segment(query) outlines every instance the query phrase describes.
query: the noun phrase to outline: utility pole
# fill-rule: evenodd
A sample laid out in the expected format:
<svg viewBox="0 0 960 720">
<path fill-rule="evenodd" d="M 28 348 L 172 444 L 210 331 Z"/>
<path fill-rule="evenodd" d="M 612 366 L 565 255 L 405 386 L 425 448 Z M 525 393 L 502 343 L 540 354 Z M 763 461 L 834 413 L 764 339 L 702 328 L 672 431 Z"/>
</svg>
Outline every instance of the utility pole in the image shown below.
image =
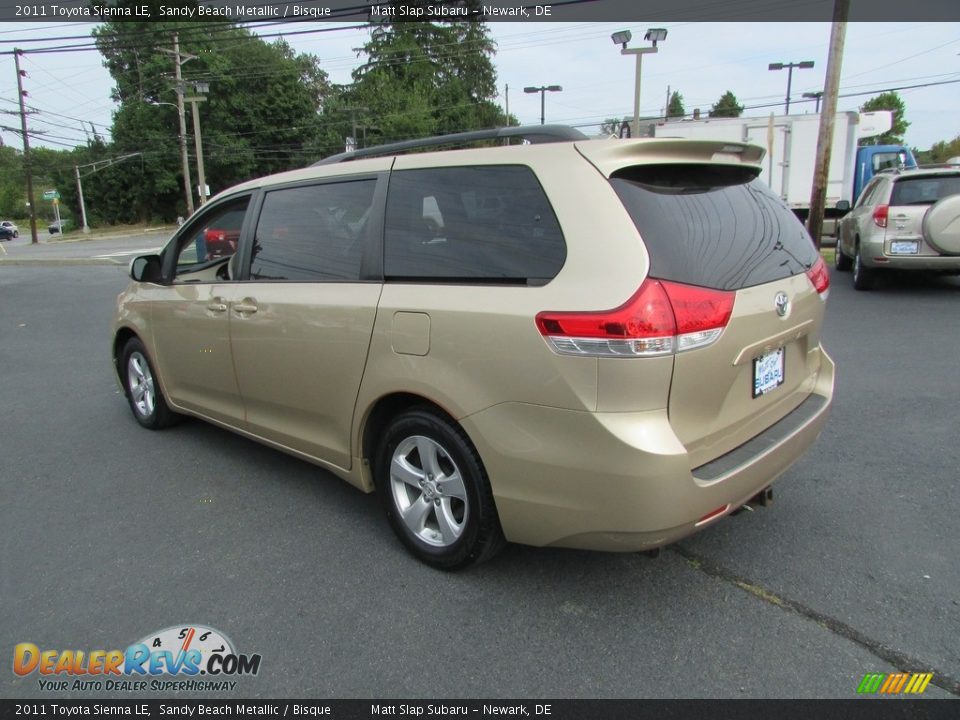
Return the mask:
<svg viewBox="0 0 960 720">
<path fill-rule="evenodd" d="M 343 108 L 343 110 L 350 113 L 351 118 L 353 147 L 348 147 L 349 143 L 345 143 L 345 151 L 349 152 L 359 147 L 357 116 L 357 112 L 364 113 L 369 112 L 369 108 L 358 106 L 350 106 Z"/>
<path fill-rule="evenodd" d="M 194 208 L 192 193 L 192 186 L 187 153 L 186 130 L 183 83 L 181 68 L 182 64 L 197 57 L 189 54 L 185 59 L 181 59 L 178 32 L 173 35 L 174 46 L 172 51 L 165 48 L 159 50 L 173 55 L 175 64 L 175 77 L 179 126 L 179 141 L 181 157 L 183 180 L 188 216 L 193 214 Z"/>
<path fill-rule="evenodd" d="M 206 101 L 208 99 L 200 95 L 193 96 L 184 98 L 185 101 L 191 103 L 196 155 L 197 155 L 198 177 L 199 186 L 200 206 L 204 205 L 207 201 L 207 187 L 205 179 L 204 167 L 204 163 L 198 106 L 198 103 Z M 200 93 L 205 93 L 209 91 L 209 85 L 204 82 L 197 82 L 195 85 L 195 92 Z"/>
<path fill-rule="evenodd" d="M 663 117 L 665 122 L 669 119 L 669 110 L 671 91 L 671 86 L 668 84 L 666 92 L 666 98 L 664 108 L 664 113 Z"/>
<path fill-rule="evenodd" d="M 78 195 L 80 206 L 82 225 L 82 232 L 86 234 L 90 231 L 87 221 L 84 198 L 82 189 L 81 176 L 80 178 L 79 168 L 76 164 L 74 167 L 75 173 L 75 178 L 78 191 Z"/>
<path fill-rule="evenodd" d="M 27 116 L 24 99 L 25 95 L 22 79 L 25 74 L 20 67 L 20 57 L 24 51 L 14 48 L 14 55 L 17 76 L 18 94 L 24 151 L 24 167 L 27 190 L 27 202 L 30 210 L 31 244 L 38 244 L 36 213 L 33 194 L 32 170 L 30 159 L 30 151 L 26 117 Z"/>
<path fill-rule="evenodd" d="M 825 84 L 823 95 L 823 113 L 821 114 L 813 183 L 808 220 L 808 229 L 817 248 L 821 247 L 822 224 L 824 216 L 827 184 L 838 95 L 846 27 L 849 10 L 849 0 L 834 0 L 834 11 Z"/>
</svg>

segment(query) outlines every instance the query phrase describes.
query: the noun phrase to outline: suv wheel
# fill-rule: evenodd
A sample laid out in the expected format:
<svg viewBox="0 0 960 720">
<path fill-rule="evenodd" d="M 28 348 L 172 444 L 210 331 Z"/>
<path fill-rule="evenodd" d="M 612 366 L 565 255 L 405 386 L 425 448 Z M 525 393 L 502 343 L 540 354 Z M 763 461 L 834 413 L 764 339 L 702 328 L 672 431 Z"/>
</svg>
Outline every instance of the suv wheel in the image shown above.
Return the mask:
<svg viewBox="0 0 960 720">
<path fill-rule="evenodd" d="M 856 290 L 864 291 L 869 290 L 873 287 L 875 276 L 875 270 L 866 267 L 863 263 L 861 253 L 860 245 L 858 244 L 856 248 L 856 254 L 853 263 L 853 285 Z"/>
<path fill-rule="evenodd" d="M 838 237 L 835 253 L 835 267 L 837 271 L 846 272 L 851 270 L 852 266 L 852 260 L 842 252 L 842 246 L 839 238 Z"/>
<path fill-rule="evenodd" d="M 137 422 L 148 429 L 160 429 L 174 423 L 178 417 L 167 405 L 155 377 L 153 368 L 147 357 L 145 348 L 139 338 L 131 338 L 125 346 L 121 358 L 120 370 L 126 394 L 132 411 Z"/>
<path fill-rule="evenodd" d="M 428 408 L 418 408 L 398 416 L 385 432 L 376 456 L 375 475 L 379 496 L 391 525 L 403 544 L 420 560 L 440 569 L 455 569 L 493 557 L 505 543 L 485 470 L 476 451 L 461 428 Z"/>
</svg>

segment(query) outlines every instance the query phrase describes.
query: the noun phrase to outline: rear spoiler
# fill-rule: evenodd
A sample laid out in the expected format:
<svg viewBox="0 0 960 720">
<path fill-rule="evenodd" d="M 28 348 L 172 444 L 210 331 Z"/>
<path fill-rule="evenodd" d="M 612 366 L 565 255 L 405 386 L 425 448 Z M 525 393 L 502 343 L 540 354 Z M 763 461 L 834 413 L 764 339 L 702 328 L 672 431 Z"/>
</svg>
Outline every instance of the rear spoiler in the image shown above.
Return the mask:
<svg viewBox="0 0 960 720">
<path fill-rule="evenodd" d="M 758 145 L 736 142 L 674 138 L 657 138 L 634 140 L 594 140 L 575 143 L 575 148 L 605 176 L 609 177 L 616 171 L 627 166 L 639 164 L 715 164 L 755 168 L 758 174 L 762 168 L 761 164 L 766 152 L 764 148 Z"/>
</svg>

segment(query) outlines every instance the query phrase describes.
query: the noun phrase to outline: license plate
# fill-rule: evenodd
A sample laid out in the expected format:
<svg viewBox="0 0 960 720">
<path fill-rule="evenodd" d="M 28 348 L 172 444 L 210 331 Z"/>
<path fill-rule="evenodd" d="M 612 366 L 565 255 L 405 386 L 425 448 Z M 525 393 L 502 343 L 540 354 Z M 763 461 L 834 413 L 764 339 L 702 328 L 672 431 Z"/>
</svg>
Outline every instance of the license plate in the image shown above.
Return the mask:
<svg viewBox="0 0 960 720">
<path fill-rule="evenodd" d="M 753 389 L 752 396 L 756 398 L 770 392 L 783 384 L 784 380 L 785 357 L 783 348 L 779 348 L 753 360 Z"/>
<path fill-rule="evenodd" d="M 891 254 L 917 254 L 919 249 L 919 243 L 915 239 L 910 241 L 895 241 L 891 242 L 891 248 L 890 250 Z"/>
</svg>

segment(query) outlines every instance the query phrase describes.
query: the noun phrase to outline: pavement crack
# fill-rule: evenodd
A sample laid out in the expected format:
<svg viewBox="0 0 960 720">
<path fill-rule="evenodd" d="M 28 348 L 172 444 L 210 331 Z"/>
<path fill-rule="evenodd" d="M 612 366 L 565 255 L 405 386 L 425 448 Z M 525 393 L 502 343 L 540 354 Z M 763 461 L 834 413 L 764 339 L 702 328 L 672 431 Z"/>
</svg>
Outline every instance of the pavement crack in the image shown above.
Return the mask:
<svg viewBox="0 0 960 720">
<path fill-rule="evenodd" d="M 729 583 L 772 605 L 795 613 L 822 626 L 832 633 L 855 643 L 902 672 L 933 674 L 932 684 L 955 696 L 960 697 L 960 680 L 927 663 L 922 662 L 869 637 L 846 623 L 811 608 L 797 601 L 774 592 L 732 572 L 718 563 L 675 543 L 669 547 L 695 569 L 708 575 Z"/>
</svg>

